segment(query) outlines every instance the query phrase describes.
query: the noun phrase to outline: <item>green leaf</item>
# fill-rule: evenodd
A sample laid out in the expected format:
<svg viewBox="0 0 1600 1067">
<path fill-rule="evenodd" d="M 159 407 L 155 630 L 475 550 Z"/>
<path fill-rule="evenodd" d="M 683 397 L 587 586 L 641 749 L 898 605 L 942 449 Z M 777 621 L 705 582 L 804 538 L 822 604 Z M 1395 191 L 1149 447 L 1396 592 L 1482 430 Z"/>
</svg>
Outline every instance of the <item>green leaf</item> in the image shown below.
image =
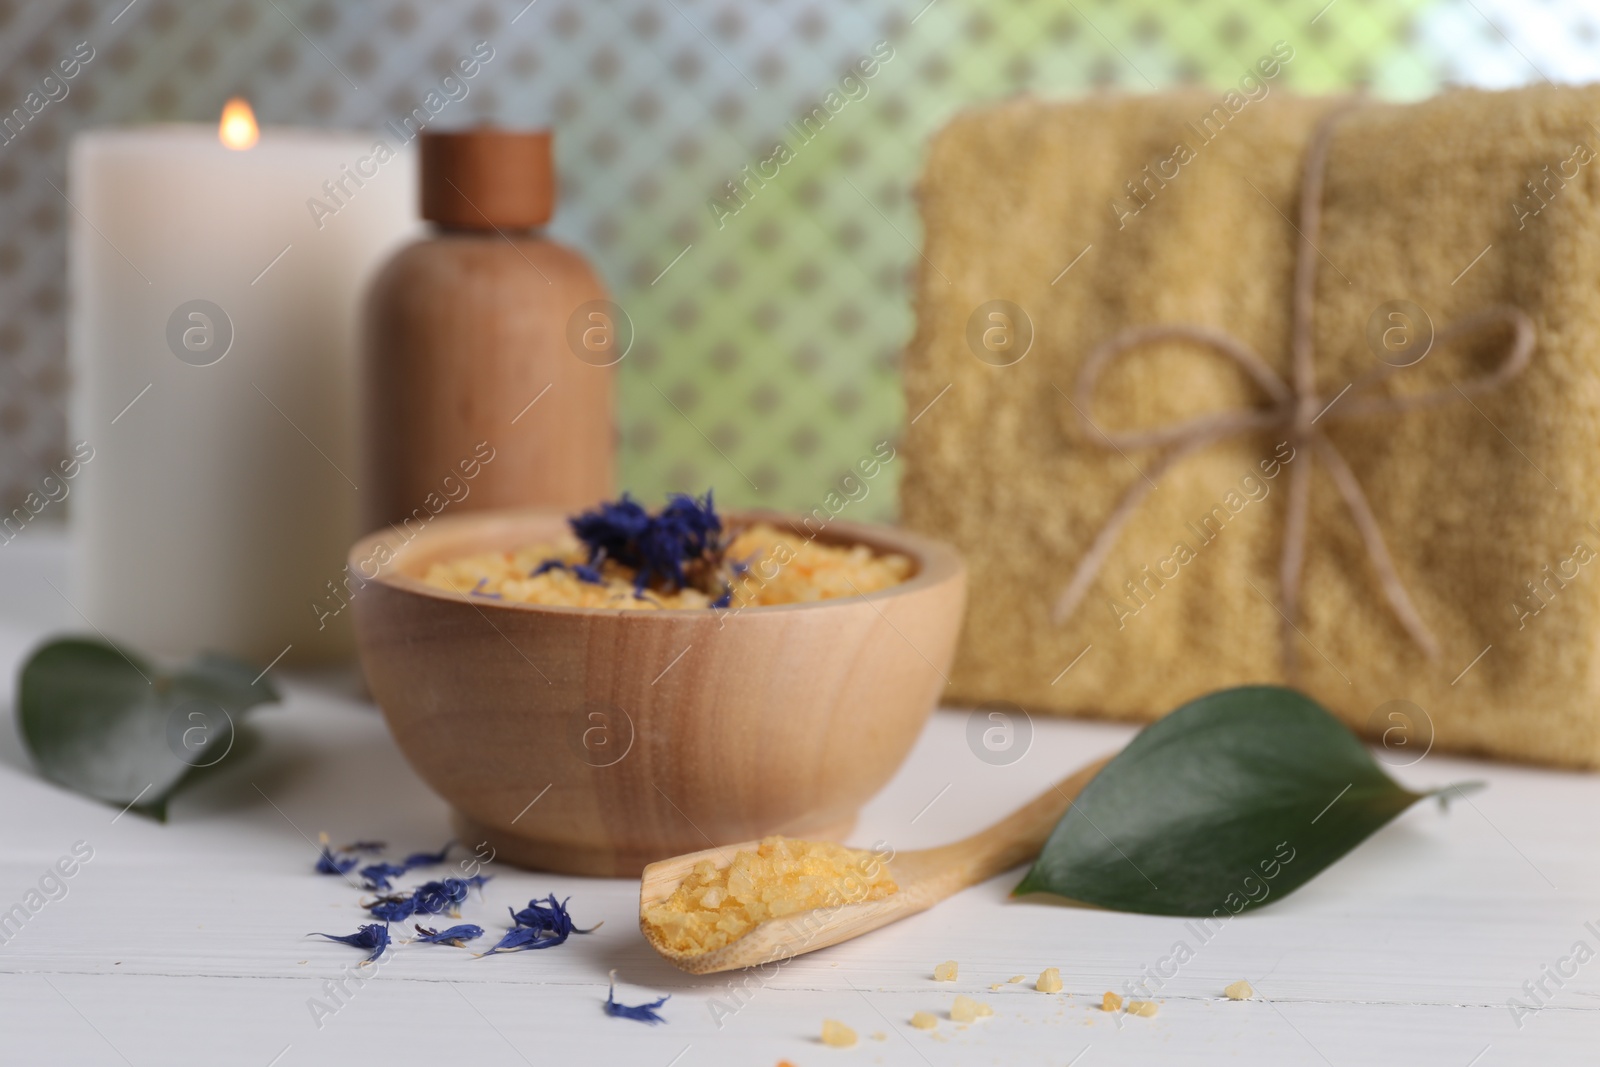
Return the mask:
<svg viewBox="0 0 1600 1067">
<path fill-rule="evenodd" d="M 1399 786 L 1380 769 L 1361 742 L 1321 706 L 1295 690 L 1253 685 L 1216 692 L 1185 705 L 1147 727 L 1090 781 L 1055 829 L 1016 893 L 1047 892 L 1116 910 L 1169 915 L 1230 915 L 1282 897 L 1305 883 L 1423 796 Z"/>
<path fill-rule="evenodd" d="M 234 749 L 240 716 L 255 705 L 280 699 L 270 683 L 254 680 L 255 670 L 247 665 L 209 652 L 178 672 L 165 672 L 144 659 L 94 638 L 61 638 L 46 643 L 31 656 L 20 674 L 17 706 L 22 737 L 42 775 L 73 790 L 122 806 L 138 800 L 137 809 L 164 821 L 167 802 L 176 790 L 203 770 L 219 765 Z"/>
</svg>

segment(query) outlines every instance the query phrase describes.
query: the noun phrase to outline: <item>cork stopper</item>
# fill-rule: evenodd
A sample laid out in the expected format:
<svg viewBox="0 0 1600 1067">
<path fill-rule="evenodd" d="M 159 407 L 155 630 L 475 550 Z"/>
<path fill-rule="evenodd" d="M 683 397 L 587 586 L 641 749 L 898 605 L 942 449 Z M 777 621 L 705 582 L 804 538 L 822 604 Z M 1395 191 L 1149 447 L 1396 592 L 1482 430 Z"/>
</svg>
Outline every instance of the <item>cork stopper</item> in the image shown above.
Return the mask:
<svg viewBox="0 0 1600 1067">
<path fill-rule="evenodd" d="M 425 219 L 447 227 L 479 230 L 532 228 L 544 225 L 551 217 L 555 197 L 550 131 L 518 131 L 484 127 L 467 130 L 443 132 L 423 131 L 421 138 L 421 214 Z"/>
</svg>

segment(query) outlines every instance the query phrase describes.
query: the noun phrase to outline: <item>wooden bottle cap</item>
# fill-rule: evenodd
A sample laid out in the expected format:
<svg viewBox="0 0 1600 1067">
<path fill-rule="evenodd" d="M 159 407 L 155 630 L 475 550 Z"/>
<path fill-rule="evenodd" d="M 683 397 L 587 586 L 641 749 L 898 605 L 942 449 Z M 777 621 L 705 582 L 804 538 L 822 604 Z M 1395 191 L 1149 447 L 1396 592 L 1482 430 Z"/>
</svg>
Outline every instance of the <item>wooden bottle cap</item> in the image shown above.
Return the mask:
<svg viewBox="0 0 1600 1067">
<path fill-rule="evenodd" d="M 483 230 L 498 228 L 523 229 L 541 226 L 551 218 L 555 195 L 550 130 L 518 131 L 484 127 L 467 130 L 442 132 L 424 131 L 421 136 L 421 213 L 424 218 L 447 227 Z"/>
</svg>

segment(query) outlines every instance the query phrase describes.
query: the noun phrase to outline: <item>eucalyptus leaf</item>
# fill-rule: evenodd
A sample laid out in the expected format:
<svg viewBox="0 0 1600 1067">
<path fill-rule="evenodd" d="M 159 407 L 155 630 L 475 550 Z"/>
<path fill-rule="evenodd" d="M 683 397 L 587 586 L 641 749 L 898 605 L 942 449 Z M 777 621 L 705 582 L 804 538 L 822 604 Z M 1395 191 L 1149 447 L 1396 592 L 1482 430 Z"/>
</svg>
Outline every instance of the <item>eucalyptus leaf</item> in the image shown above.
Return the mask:
<svg viewBox="0 0 1600 1067">
<path fill-rule="evenodd" d="M 1293 892 L 1426 794 L 1406 790 L 1385 774 L 1359 740 L 1320 705 L 1299 692 L 1271 685 L 1222 690 L 1188 703 L 1144 729 L 1090 781 L 1058 824 L 1016 893 L 1047 892 L 1116 910 L 1169 915 L 1203 916 L 1236 914 Z"/>
<path fill-rule="evenodd" d="M 94 638 L 60 638 L 46 643 L 29 658 L 19 678 L 17 707 L 21 735 L 42 775 L 69 788 L 120 806 L 138 801 L 138 809 L 162 820 L 171 795 L 200 772 L 219 765 L 235 748 L 240 717 L 257 704 L 279 700 L 278 692 L 247 664 L 208 652 L 177 672 L 164 671 L 141 657 Z"/>
</svg>

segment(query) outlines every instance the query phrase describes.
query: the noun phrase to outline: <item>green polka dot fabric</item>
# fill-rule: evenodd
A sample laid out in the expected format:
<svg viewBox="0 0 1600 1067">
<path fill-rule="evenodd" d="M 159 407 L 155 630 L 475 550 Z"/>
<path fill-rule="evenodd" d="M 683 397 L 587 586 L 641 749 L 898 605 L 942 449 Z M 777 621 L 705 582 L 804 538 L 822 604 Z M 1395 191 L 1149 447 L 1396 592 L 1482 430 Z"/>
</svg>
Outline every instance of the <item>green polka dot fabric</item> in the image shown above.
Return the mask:
<svg viewBox="0 0 1600 1067">
<path fill-rule="evenodd" d="M 910 279 L 924 269 L 913 192 L 926 137 L 958 109 L 1020 93 L 1149 92 L 1184 83 L 1231 88 L 1280 40 L 1294 51 L 1270 90 L 1318 94 L 1361 89 L 1386 99 L 1417 99 L 1452 83 L 1504 87 L 1537 81 L 1584 82 L 1600 73 L 1600 14 L 1580 0 L 1074 0 L 914 0 L 910 3 L 511 0 L 505 3 L 290 0 L 193 5 L 161 0 L 0 3 L 0 106 L 9 109 L 75 41 L 90 40 L 100 57 L 65 100 L 0 149 L 0 503 L 11 509 L 66 450 L 65 241 L 70 207 L 61 193 L 69 138 L 83 127 L 165 120 L 214 121 L 228 95 L 249 97 L 264 122 L 365 128 L 406 113 L 476 41 L 490 41 L 497 56 L 445 126 L 482 122 L 554 126 L 562 193 L 553 234 L 591 257 L 634 322 L 637 341 L 620 368 L 620 483 L 646 499 L 713 486 L 727 504 L 812 508 L 880 441 L 896 439 L 905 420 L 896 364 L 913 327 Z M 894 516 L 893 463 L 852 511 L 865 520 Z"/>
</svg>

